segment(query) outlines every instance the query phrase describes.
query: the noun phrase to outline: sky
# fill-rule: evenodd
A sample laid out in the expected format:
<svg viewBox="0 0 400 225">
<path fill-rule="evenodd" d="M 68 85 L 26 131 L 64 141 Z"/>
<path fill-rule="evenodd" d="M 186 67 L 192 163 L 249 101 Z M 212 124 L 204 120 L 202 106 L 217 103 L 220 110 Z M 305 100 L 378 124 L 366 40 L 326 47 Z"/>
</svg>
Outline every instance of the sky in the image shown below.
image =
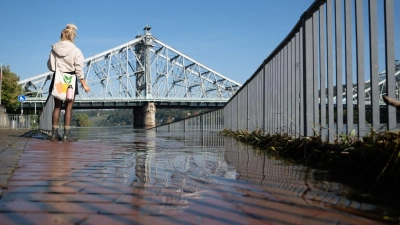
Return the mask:
<svg viewBox="0 0 400 225">
<path fill-rule="evenodd" d="M 32 1 L 24 0 L 9 0 L 1 2 L 0 15 L 0 63 L 10 67 L 11 71 L 17 74 L 21 80 L 47 72 L 48 70 L 46 65 L 51 46 L 59 40 L 61 30 L 69 23 L 74 23 L 78 28 L 78 37 L 75 42 L 87 58 L 127 42 L 134 39 L 137 34 L 143 34 L 143 29 L 147 24 L 152 27 L 152 35 L 164 43 L 217 72 L 233 80 L 242 84 L 251 76 L 264 60 L 288 34 L 314 0 L 154 0 L 150 1 L 140 0 L 114 0 L 110 1 L 78 0 L 61 1 L 39 0 Z M 395 5 L 399 10 L 400 4 Z"/>
</svg>

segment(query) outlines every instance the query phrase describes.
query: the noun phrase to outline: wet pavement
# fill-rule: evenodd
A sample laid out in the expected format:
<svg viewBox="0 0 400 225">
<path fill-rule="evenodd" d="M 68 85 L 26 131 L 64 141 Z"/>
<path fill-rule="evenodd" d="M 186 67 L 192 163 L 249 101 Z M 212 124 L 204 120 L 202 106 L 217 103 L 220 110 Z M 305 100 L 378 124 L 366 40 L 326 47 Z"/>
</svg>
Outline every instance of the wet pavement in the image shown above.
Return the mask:
<svg viewBox="0 0 400 225">
<path fill-rule="evenodd" d="M 344 185 L 316 179 L 316 171 L 299 165 L 257 154 L 255 150 L 247 146 L 238 144 L 234 140 L 221 137 L 217 133 L 187 132 L 174 133 L 137 130 L 129 128 L 90 128 L 72 130 L 81 139 L 77 142 L 65 143 L 46 140 L 42 134 L 31 138 L 19 137 L 24 131 L 10 131 L 0 130 L 0 218 L 0 224 L 253 224 L 381 224 L 380 217 L 373 213 L 379 206 L 348 199 L 342 195 L 350 190 Z"/>
</svg>

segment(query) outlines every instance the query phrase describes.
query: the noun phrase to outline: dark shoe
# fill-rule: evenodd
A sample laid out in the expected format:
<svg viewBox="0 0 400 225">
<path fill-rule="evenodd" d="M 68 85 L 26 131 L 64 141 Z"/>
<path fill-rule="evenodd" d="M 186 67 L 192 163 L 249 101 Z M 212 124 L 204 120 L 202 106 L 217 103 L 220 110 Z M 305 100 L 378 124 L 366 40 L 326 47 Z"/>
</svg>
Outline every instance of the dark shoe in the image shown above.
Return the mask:
<svg viewBox="0 0 400 225">
<path fill-rule="evenodd" d="M 64 136 L 63 134 L 62 141 L 65 142 L 70 142 L 77 141 L 77 139 L 72 136 L 71 131 L 70 129 L 65 129 L 64 132 Z"/>
<path fill-rule="evenodd" d="M 57 129 L 53 128 L 52 131 L 52 135 L 50 139 L 52 141 L 56 141 L 57 139 L 57 141 L 61 140 L 61 138 L 59 134 L 58 133 L 58 127 Z"/>
</svg>

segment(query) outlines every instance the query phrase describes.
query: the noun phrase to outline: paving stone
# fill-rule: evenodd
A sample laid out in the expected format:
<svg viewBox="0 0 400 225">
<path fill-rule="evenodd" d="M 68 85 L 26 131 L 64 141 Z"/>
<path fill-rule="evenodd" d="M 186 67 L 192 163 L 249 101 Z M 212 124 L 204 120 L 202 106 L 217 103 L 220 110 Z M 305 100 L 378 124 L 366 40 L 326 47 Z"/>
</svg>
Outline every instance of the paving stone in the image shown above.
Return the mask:
<svg viewBox="0 0 400 225">
<path fill-rule="evenodd" d="M 60 186 L 62 187 L 56 186 L 23 186 L 21 187 L 8 187 L 8 189 L 4 192 L 7 193 L 63 193 L 67 194 L 72 193 L 77 193 L 83 188 L 77 187 L 66 187 Z"/>
<path fill-rule="evenodd" d="M 84 221 L 90 214 L 79 214 L 81 213 L 73 214 L 69 214 L 47 213 L 13 213 L 0 213 L 0 218 L 1 224 L 6 225 L 15 225 L 28 224 L 32 225 L 55 224 L 63 224 L 67 225 L 71 224 L 79 224 L 79 222 Z"/>
<path fill-rule="evenodd" d="M 119 194 L 113 195 L 109 195 L 81 194 L 53 194 L 39 193 L 41 194 L 36 194 L 31 197 L 29 201 L 51 202 L 84 202 L 89 203 L 87 202 L 94 203 L 113 203 L 120 196 Z M 116 202 L 119 203 L 121 202 Z"/>
<path fill-rule="evenodd" d="M 0 129 L 0 188 L 8 187 L 7 186 L 8 181 L 17 165 L 20 155 L 24 148 L 28 140 L 28 138 L 20 137 L 28 131 L 26 130 L 16 130 Z"/>
</svg>

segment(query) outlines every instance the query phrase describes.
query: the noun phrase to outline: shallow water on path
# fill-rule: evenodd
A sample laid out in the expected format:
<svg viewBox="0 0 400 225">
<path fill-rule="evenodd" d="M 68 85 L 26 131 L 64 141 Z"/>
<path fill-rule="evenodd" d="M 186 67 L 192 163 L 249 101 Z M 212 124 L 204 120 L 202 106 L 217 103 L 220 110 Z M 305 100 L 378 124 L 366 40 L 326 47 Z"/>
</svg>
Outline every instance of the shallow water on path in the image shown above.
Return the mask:
<svg viewBox="0 0 400 225">
<path fill-rule="evenodd" d="M 355 192 L 360 196 L 369 196 L 366 194 L 340 183 L 327 180 L 324 172 L 315 170 L 304 166 L 268 156 L 257 151 L 253 147 L 238 143 L 234 139 L 221 136 L 217 133 L 203 132 L 159 132 L 152 130 L 135 130 L 129 127 L 114 127 L 110 128 L 77 128 L 73 130 L 81 142 L 94 141 L 103 143 L 113 149 L 112 158 L 120 164 L 114 176 L 102 177 L 105 182 L 112 182 L 133 187 L 164 187 L 171 188 L 180 193 L 169 197 L 165 195 L 164 203 L 182 204 L 173 210 L 183 211 L 187 209 L 188 203 L 205 196 L 208 190 L 218 191 L 224 198 L 240 206 L 242 211 L 261 220 L 272 221 L 281 214 L 286 217 L 304 218 L 308 219 L 303 223 L 335 223 L 334 217 L 340 225 L 342 221 L 340 216 L 352 215 L 382 221 L 384 216 L 389 216 L 393 217 L 400 214 L 398 208 L 373 203 L 366 198 L 359 200 L 351 199 Z M 277 213 L 276 217 L 264 217 L 263 213 L 269 211 Z M 281 208 L 277 205 L 272 208 L 263 201 L 273 202 L 285 206 Z M 327 214 L 311 211 L 316 210 L 328 210 Z M 274 222 L 281 223 L 291 222 L 283 219 Z M 99 162 L 105 166 L 108 162 Z M 263 212 L 257 213 L 261 208 Z"/>
</svg>

